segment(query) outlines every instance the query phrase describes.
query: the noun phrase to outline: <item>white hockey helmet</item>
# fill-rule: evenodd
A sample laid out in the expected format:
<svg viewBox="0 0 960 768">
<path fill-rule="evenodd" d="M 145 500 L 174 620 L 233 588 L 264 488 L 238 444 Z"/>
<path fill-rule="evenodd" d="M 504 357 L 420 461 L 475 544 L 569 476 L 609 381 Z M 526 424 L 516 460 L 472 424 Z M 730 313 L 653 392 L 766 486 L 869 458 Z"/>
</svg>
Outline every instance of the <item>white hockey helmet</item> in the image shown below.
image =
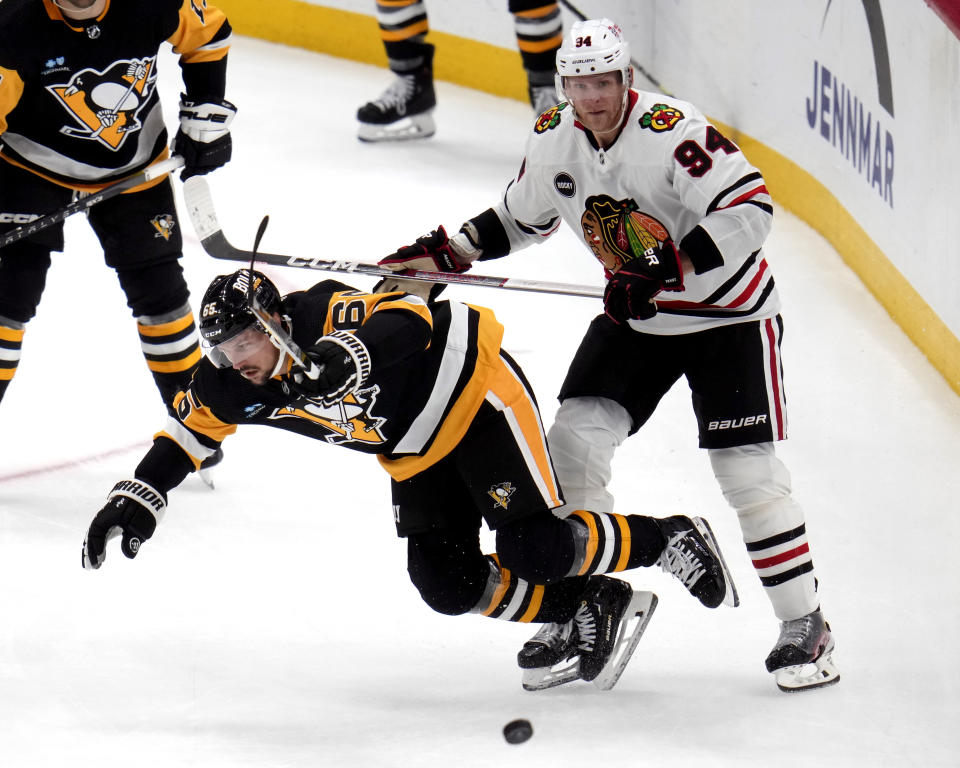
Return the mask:
<svg viewBox="0 0 960 768">
<path fill-rule="evenodd" d="M 557 74 L 561 77 L 590 75 L 615 71 L 621 71 L 624 82 L 628 87 L 632 84 L 632 74 L 629 45 L 625 39 L 619 25 L 607 18 L 578 21 L 571 26 L 556 54 L 556 62 Z"/>
</svg>

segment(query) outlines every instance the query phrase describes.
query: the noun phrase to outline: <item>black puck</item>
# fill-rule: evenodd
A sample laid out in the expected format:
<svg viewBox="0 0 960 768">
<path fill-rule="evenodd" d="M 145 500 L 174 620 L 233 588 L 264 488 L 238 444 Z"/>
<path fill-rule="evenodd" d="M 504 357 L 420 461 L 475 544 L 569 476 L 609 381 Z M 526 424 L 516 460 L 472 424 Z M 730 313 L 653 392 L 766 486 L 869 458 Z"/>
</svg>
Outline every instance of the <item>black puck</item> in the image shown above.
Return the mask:
<svg viewBox="0 0 960 768">
<path fill-rule="evenodd" d="M 516 719 L 506 724 L 503 729 L 503 734 L 506 741 L 511 744 L 519 744 L 528 740 L 533 735 L 533 729 L 529 720 L 523 719 Z"/>
</svg>

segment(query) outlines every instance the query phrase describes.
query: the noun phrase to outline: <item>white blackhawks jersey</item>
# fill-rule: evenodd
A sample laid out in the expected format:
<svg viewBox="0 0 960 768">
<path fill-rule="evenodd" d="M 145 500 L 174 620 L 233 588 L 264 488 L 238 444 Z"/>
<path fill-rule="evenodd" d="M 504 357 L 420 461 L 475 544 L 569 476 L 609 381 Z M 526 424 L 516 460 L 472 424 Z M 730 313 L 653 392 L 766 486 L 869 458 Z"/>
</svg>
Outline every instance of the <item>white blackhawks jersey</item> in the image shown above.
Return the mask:
<svg viewBox="0 0 960 768">
<path fill-rule="evenodd" d="M 687 253 L 699 274 L 685 273 L 683 290 L 657 294 L 658 313 L 651 319 L 629 321 L 634 330 L 661 335 L 681 334 L 733 323 L 769 318 L 779 313 L 780 303 L 774 280 L 761 248 L 772 224 L 772 204 L 760 172 L 692 104 L 659 94 L 630 90 L 627 123 L 614 144 L 605 150 L 596 148 L 568 104 L 560 104 L 540 116 L 528 141 L 525 157 L 517 178 L 511 181 L 495 210 L 510 239 L 511 253 L 552 235 L 561 219 L 584 239 L 585 245 L 602 264 L 607 276 L 624 262 L 670 238 Z"/>
</svg>

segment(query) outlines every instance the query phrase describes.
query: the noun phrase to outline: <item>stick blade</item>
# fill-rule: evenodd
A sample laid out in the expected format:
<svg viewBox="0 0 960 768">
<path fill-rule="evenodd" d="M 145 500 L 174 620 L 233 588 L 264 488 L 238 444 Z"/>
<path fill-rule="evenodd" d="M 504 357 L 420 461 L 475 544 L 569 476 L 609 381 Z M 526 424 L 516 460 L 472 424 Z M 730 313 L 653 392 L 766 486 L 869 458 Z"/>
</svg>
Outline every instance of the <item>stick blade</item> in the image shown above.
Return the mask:
<svg viewBox="0 0 960 768">
<path fill-rule="evenodd" d="M 183 183 L 183 193 L 189 218 L 199 238 L 203 241 L 220 231 L 220 226 L 216 215 L 208 182 L 203 176 L 192 176 Z"/>
</svg>

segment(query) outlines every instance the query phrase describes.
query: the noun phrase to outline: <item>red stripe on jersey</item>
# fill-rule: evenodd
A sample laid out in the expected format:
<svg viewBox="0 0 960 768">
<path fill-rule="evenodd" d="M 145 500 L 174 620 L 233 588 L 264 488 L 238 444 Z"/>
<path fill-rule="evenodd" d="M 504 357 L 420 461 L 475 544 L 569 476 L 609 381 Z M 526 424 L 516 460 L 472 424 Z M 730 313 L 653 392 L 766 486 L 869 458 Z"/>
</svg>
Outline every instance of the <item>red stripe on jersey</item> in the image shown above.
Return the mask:
<svg viewBox="0 0 960 768">
<path fill-rule="evenodd" d="M 795 558 L 809 553 L 809 546 L 805 542 L 803 545 L 771 557 L 752 561 L 755 568 L 759 570 L 781 564 Z"/>
<path fill-rule="evenodd" d="M 778 350 L 772 320 L 768 319 L 764 321 L 764 330 L 768 339 L 770 351 L 770 363 L 771 383 L 773 390 L 773 396 L 775 407 L 775 415 L 777 438 L 781 440 L 785 438 L 780 393 L 779 370 L 777 363 Z"/>
<path fill-rule="evenodd" d="M 734 206 L 760 194 L 770 194 L 764 184 L 761 186 L 745 193 L 728 204 L 716 209 L 721 210 Z"/>
<path fill-rule="evenodd" d="M 741 294 L 728 304 L 704 304 L 696 302 L 680 301 L 656 301 L 657 305 L 666 308 L 675 309 L 698 308 L 731 309 L 741 306 L 749 300 L 756 291 L 763 276 L 769 267 L 766 261 L 762 259 L 754 276 Z"/>
</svg>

